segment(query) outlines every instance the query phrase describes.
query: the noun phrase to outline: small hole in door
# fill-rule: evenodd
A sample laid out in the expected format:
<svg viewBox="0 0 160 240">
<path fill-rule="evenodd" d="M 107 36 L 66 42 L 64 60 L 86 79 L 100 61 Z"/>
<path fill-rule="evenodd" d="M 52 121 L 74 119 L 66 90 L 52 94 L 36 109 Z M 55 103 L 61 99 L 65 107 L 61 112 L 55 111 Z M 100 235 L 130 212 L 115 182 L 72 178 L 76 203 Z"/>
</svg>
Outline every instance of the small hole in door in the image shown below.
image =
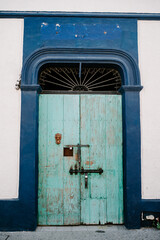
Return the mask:
<svg viewBox="0 0 160 240">
<path fill-rule="evenodd" d="M 73 148 L 64 148 L 64 156 L 67 157 L 73 157 Z"/>
</svg>

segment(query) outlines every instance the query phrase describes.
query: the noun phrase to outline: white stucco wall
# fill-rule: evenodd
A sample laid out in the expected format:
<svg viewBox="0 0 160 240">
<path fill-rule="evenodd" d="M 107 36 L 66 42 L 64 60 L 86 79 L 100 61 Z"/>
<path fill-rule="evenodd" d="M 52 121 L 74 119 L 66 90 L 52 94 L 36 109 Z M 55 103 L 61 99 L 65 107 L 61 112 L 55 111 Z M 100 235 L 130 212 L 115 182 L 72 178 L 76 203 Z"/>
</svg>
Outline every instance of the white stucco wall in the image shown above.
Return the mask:
<svg viewBox="0 0 160 240">
<path fill-rule="evenodd" d="M 141 128 L 142 136 L 141 134 L 142 142 L 142 197 L 145 199 L 160 199 L 160 185 L 159 181 L 160 171 L 160 21 L 139 21 L 138 24 L 139 55 L 139 62 L 141 78 L 141 82 L 144 88 L 141 92 Z"/>
<path fill-rule="evenodd" d="M 22 61 L 23 39 L 23 20 L 19 19 L 0 19 L 0 74 L 0 84 L 1 88 L 0 101 L 1 122 L 0 127 L 0 199 L 9 199 L 18 197 L 19 173 L 19 157 L 20 123 L 20 91 L 15 91 L 15 84 L 21 71 Z M 141 92 L 141 130 L 142 134 L 141 138 L 142 142 L 142 198 L 147 199 L 160 199 L 160 186 L 159 182 L 160 164 L 160 112 L 159 108 L 160 96 L 160 21 L 139 21 L 138 26 L 139 63 L 142 84 L 144 88 Z"/>
<path fill-rule="evenodd" d="M 1 0 L 0 3 L 0 10 L 8 10 L 29 11 L 68 11 L 89 12 L 131 12 L 152 13 L 156 13 L 160 12 L 160 1 L 158 0 L 86 0 L 82 0 L 78 1 L 72 0 L 60 0 L 56 1 L 50 0 L 16 0 L 13 1 L 9 0 Z"/>
<path fill-rule="evenodd" d="M 20 123 L 20 91 L 15 90 L 15 85 L 16 81 L 19 77 L 21 71 L 22 61 L 23 32 L 23 20 L 7 19 L 0 19 L 0 91 L 0 132 L 0 199 L 18 198 L 19 168 L 19 157 Z"/>
</svg>

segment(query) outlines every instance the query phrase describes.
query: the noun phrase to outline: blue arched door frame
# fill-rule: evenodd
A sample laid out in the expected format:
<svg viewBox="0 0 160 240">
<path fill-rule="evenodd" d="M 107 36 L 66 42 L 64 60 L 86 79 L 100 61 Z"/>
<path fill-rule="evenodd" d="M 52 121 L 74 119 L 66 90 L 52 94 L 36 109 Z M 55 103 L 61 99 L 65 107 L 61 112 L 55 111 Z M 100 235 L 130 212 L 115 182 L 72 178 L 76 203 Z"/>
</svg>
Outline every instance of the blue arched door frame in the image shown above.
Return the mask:
<svg viewBox="0 0 160 240">
<path fill-rule="evenodd" d="M 19 199 L 13 203 L 8 202 L 8 207 L 13 209 L 12 216 L 10 211 L 10 218 L 12 222 L 12 228 L 22 230 L 34 230 L 37 225 L 37 217 L 38 161 L 38 96 L 41 90 L 40 86 L 38 84 L 38 74 L 40 67 L 46 63 L 55 62 L 93 62 L 113 64 L 118 66 L 121 69 L 123 77 L 123 84 L 120 90 L 122 95 L 123 136 L 124 182 L 124 224 L 128 229 L 140 228 L 141 224 L 141 170 L 141 153 L 140 130 L 140 110 L 139 93 L 142 88 L 140 84 L 139 70 L 137 64 L 131 56 L 124 52 L 117 50 L 71 49 L 62 49 L 44 48 L 35 52 L 28 58 L 24 64 L 22 73 L 21 94 L 21 126 L 20 149 L 20 174 Z M 4 226 L 7 222 L 3 224 Z"/>
</svg>

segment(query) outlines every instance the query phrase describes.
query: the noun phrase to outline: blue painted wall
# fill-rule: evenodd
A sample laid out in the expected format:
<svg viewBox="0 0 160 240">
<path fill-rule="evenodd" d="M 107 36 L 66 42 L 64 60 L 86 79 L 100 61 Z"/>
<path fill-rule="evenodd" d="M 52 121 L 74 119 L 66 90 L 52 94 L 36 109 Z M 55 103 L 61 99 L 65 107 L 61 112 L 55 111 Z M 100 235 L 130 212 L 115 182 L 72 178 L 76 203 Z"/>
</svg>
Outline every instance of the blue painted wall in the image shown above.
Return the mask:
<svg viewBox="0 0 160 240">
<path fill-rule="evenodd" d="M 110 49 L 114 49 L 124 51 L 128 53 L 133 57 L 136 62 L 138 61 L 137 40 L 137 19 L 126 19 L 114 18 L 110 19 L 102 18 L 85 18 L 79 17 L 75 18 L 73 17 L 69 18 L 63 17 L 48 18 L 32 17 L 30 18 L 24 18 L 24 52 L 23 54 L 24 60 L 37 49 L 44 47 L 61 48 L 81 48 Z"/>
</svg>

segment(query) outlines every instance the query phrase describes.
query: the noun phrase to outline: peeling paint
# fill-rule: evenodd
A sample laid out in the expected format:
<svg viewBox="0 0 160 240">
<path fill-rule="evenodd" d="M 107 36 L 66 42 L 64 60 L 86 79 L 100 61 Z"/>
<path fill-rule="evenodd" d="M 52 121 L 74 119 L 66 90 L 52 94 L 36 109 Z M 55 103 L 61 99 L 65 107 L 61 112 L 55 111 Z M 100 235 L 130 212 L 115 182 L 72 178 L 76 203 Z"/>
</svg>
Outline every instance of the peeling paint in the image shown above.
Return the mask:
<svg viewBox="0 0 160 240">
<path fill-rule="evenodd" d="M 60 27 L 61 25 L 57 23 L 56 26 L 56 27 Z"/>
<path fill-rule="evenodd" d="M 86 161 L 86 163 L 84 164 L 89 165 L 93 165 L 93 161 Z"/>
<path fill-rule="evenodd" d="M 47 26 L 49 24 L 45 22 L 44 21 L 41 25 L 41 27 Z"/>
</svg>

